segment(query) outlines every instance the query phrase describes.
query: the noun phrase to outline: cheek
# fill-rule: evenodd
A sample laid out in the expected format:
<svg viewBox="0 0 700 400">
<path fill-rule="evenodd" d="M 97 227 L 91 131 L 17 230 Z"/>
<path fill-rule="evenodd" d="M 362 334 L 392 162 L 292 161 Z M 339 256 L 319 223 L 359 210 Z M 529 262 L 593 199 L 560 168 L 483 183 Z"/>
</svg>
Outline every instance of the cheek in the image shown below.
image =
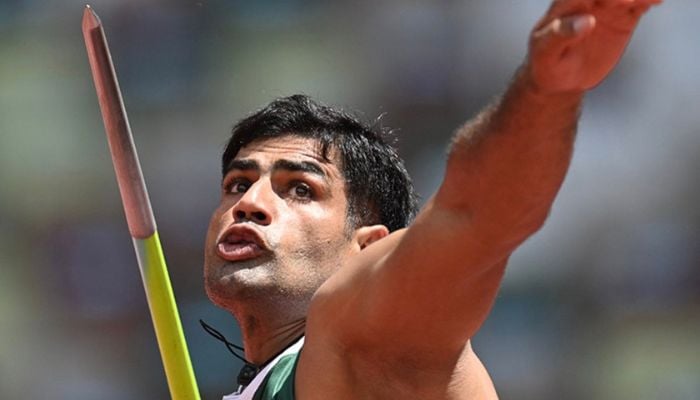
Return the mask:
<svg viewBox="0 0 700 400">
<path fill-rule="evenodd" d="M 346 215 L 344 210 L 331 209 L 320 207 L 316 207 L 308 210 L 301 216 L 299 222 L 307 234 L 323 239 L 323 238 L 332 239 L 344 232 L 346 221 Z"/>
<path fill-rule="evenodd" d="M 304 247 L 312 254 L 316 257 L 333 256 L 337 256 L 339 247 L 345 245 L 349 240 L 346 233 L 346 223 L 345 212 L 341 213 L 336 211 L 331 213 L 326 210 L 325 212 L 318 211 L 308 215 L 303 219 L 299 221 L 299 230 L 301 239 L 306 242 Z"/>
<path fill-rule="evenodd" d="M 207 233 L 206 238 L 206 252 L 212 251 L 212 248 L 214 245 L 219 233 L 230 223 L 229 213 L 222 207 L 220 207 L 215 210 L 210 219 Z"/>
</svg>

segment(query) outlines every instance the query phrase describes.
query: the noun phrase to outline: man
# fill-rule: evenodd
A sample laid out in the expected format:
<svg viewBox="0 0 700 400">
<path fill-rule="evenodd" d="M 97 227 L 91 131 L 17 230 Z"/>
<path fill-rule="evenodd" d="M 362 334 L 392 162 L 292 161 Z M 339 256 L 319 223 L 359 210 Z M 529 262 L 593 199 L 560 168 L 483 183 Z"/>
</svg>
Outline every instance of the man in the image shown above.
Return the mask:
<svg viewBox="0 0 700 400">
<path fill-rule="evenodd" d="M 299 96 L 278 100 L 237 124 L 223 157 L 222 201 L 212 216 L 205 249 L 205 285 L 214 303 L 232 312 L 241 326 L 247 361 L 263 370 L 230 398 L 283 399 L 496 399 L 493 383 L 469 344 L 493 304 L 508 258 L 515 248 L 542 226 L 568 167 L 583 93 L 598 84 L 618 62 L 640 17 L 659 0 L 556 0 L 531 33 L 528 56 L 501 99 L 457 131 L 452 142 L 443 183 L 406 230 L 415 202 L 408 178 L 395 153 L 377 135 L 348 116 Z"/>
</svg>

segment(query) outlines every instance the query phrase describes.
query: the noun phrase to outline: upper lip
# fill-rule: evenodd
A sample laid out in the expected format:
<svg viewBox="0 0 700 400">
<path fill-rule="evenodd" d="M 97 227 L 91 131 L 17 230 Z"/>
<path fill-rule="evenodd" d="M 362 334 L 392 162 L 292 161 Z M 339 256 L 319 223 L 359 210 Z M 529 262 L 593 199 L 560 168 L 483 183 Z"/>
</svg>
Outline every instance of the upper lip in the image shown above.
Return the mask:
<svg viewBox="0 0 700 400">
<path fill-rule="evenodd" d="M 255 229 L 239 223 L 228 228 L 221 236 L 217 243 L 217 245 L 224 243 L 253 243 L 260 247 L 263 251 L 269 251 L 270 249 L 260 233 Z"/>
</svg>

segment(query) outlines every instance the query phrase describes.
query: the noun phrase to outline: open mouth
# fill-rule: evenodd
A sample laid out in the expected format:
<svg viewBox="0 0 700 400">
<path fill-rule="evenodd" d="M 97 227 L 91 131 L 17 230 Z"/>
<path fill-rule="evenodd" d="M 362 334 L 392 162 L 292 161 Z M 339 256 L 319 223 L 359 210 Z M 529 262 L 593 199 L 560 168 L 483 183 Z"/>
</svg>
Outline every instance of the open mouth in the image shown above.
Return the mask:
<svg viewBox="0 0 700 400">
<path fill-rule="evenodd" d="M 220 257 L 229 261 L 240 261 L 254 258 L 259 256 L 268 251 L 268 249 L 261 237 L 255 230 L 244 226 L 234 226 L 225 233 L 217 245 L 217 252 Z"/>
</svg>

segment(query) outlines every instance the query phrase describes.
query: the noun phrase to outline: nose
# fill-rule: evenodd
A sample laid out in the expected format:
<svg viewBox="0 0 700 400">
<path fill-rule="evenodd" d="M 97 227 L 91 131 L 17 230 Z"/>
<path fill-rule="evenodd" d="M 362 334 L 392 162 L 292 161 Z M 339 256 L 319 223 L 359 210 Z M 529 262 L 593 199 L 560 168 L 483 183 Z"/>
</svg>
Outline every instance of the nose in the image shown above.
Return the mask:
<svg viewBox="0 0 700 400">
<path fill-rule="evenodd" d="M 259 179 L 250 186 L 243 194 L 237 203 L 233 207 L 231 211 L 236 222 L 250 221 L 262 225 L 268 225 L 271 223 L 274 210 L 275 194 L 269 181 L 265 179 Z"/>
</svg>

